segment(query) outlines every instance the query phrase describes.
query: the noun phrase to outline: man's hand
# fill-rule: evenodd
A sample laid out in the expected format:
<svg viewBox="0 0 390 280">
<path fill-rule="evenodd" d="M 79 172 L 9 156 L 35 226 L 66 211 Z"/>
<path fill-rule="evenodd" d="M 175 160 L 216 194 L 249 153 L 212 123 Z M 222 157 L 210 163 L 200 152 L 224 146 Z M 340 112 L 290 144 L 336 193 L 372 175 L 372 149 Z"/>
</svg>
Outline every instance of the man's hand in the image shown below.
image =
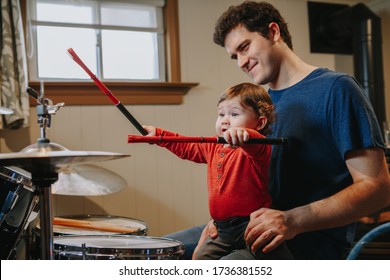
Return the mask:
<svg viewBox="0 0 390 280">
<path fill-rule="evenodd" d="M 250 221 L 245 231 L 244 236 L 248 246 L 250 246 L 251 250 L 254 252 L 261 248 L 264 253 L 270 252 L 280 245 L 286 240 L 292 239 L 296 234 L 293 226 L 289 222 L 286 212 L 266 208 L 262 208 L 250 214 Z"/>
</svg>

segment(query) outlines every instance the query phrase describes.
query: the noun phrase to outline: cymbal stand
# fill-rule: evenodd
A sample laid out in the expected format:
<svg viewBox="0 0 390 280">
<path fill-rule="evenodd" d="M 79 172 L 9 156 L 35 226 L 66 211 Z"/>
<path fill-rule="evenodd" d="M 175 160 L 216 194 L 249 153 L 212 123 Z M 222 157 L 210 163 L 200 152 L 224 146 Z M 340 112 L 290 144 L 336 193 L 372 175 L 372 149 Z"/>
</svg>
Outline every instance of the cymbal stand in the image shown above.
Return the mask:
<svg viewBox="0 0 390 280">
<path fill-rule="evenodd" d="M 58 172 L 56 171 L 54 166 L 42 164 L 35 167 L 31 172 L 31 181 L 37 188 L 40 203 L 40 212 L 41 244 L 41 259 L 45 259 L 49 260 L 54 259 L 53 252 L 53 220 L 52 213 L 51 190 L 51 185 L 58 180 Z M 40 137 L 37 142 L 38 146 L 44 150 L 46 147 L 50 147 L 50 141 L 47 137 L 46 130 L 51 126 L 51 115 L 56 113 L 65 103 L 60 103 L 56 105 L 50 105 L 50 100 L 46 99 L 44 93 L 43 82 L 41 82 L 40 94 L 37 99 L 38 104 L 36 108 L 38 117 L 38 123 L 40 127 Z"/>
</svg>

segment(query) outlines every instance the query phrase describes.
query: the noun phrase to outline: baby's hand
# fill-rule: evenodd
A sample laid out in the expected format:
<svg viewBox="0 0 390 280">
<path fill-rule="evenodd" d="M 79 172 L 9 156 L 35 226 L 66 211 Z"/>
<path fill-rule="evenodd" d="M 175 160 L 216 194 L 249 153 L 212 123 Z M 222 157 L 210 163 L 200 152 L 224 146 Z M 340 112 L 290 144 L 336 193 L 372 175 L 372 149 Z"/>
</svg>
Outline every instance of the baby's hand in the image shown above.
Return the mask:
<svg viewBox="0 0 390 280">
<path fill-rule="evenodd" d="M 146 130 L 148 134 L 145 136 L 155 136 L 156 134 L 156 127 L 152 126 L 148 126 L 144 125 L 142 127 Z"/>
<path fill-rule="evenodd" d="M 246 130 L 245 128 L 237 127 L 232 127 L 234 128 L 230 128 L 223 133 L 223 136 L 226 141 L 227 142 L 231 145 L 230 146 L 234 148 L 240 146 L 244 144 L 244 142 L 249 140 L 249 134 Z"/>
</svg>

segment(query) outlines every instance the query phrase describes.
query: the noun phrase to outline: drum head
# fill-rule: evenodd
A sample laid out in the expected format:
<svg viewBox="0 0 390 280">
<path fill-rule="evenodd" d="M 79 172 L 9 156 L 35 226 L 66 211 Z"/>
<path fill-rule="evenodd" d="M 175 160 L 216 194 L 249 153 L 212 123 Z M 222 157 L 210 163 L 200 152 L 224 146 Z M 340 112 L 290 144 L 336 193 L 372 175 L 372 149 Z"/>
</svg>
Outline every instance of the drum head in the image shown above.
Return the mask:
<svg viewBox="0 0 390 280">
<path fill-rule="evenodd" d="M 124 232 L 121 234 L 130 235 L 147 235 L 148 229 L 146 223 L 140 220 L 136 219 L 117 216 L 95 215 L 69 215 L 67 216 L 61 216 L 61 218 L 74 219 L 74 220 L 92 222 L 99 222 L 97 223 L 115 227 L 116 226 L 123 228 L 128 228 L 128 232 Z M 55 235 L 105 235 L 118 234 L 117 232 L 103 231 L 104 230 L 82 228 L 67 226 L 53 224 L 53 231 Z"/>
<path fill-rule="evenodd" d="M 184 247 L 182 243 L 178 241 L 166 238 L 139 236 L 110 235 L 108 236 L 54 236 L 54 251 L 57 259 L 116 259 L 120 260 L 135 259 L 180 259 L 184 252 Z"/>
</svg>

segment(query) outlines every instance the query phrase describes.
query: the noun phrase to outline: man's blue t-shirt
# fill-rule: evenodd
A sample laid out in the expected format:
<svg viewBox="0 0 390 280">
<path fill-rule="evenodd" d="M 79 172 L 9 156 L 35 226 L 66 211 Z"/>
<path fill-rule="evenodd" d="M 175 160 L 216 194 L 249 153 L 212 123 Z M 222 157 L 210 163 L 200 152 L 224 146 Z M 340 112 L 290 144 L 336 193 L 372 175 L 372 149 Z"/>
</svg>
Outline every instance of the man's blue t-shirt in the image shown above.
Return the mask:
<svg viewBox="0 0 390 280">
<path fill-rule="evenodd" d="M 325 69 L 319 67 L 297 84 L 282 90 L 268 90 L 276 108 L 276 120 L 272 127 L 273 133 L 267 137 L 274 138 L 287 137 L 288 141 L 288 146 L 273 146 L 270 170 L 270 189 L 273 200 L 273 207 L 277 209 L 286 210 L 328 197 L 352 184 L 352 179 L 345 163 L 345 156 L 348 151 L 370 147 L 384 147 L 381 131 L 368 97 L 360 85 L 350 76 Z M 355 228 L 353 224 L 348 226 L 301 234 L 286 243 L 296 259 L 339 259 L 344 257 L 353 239 Z"/>
</svg>

